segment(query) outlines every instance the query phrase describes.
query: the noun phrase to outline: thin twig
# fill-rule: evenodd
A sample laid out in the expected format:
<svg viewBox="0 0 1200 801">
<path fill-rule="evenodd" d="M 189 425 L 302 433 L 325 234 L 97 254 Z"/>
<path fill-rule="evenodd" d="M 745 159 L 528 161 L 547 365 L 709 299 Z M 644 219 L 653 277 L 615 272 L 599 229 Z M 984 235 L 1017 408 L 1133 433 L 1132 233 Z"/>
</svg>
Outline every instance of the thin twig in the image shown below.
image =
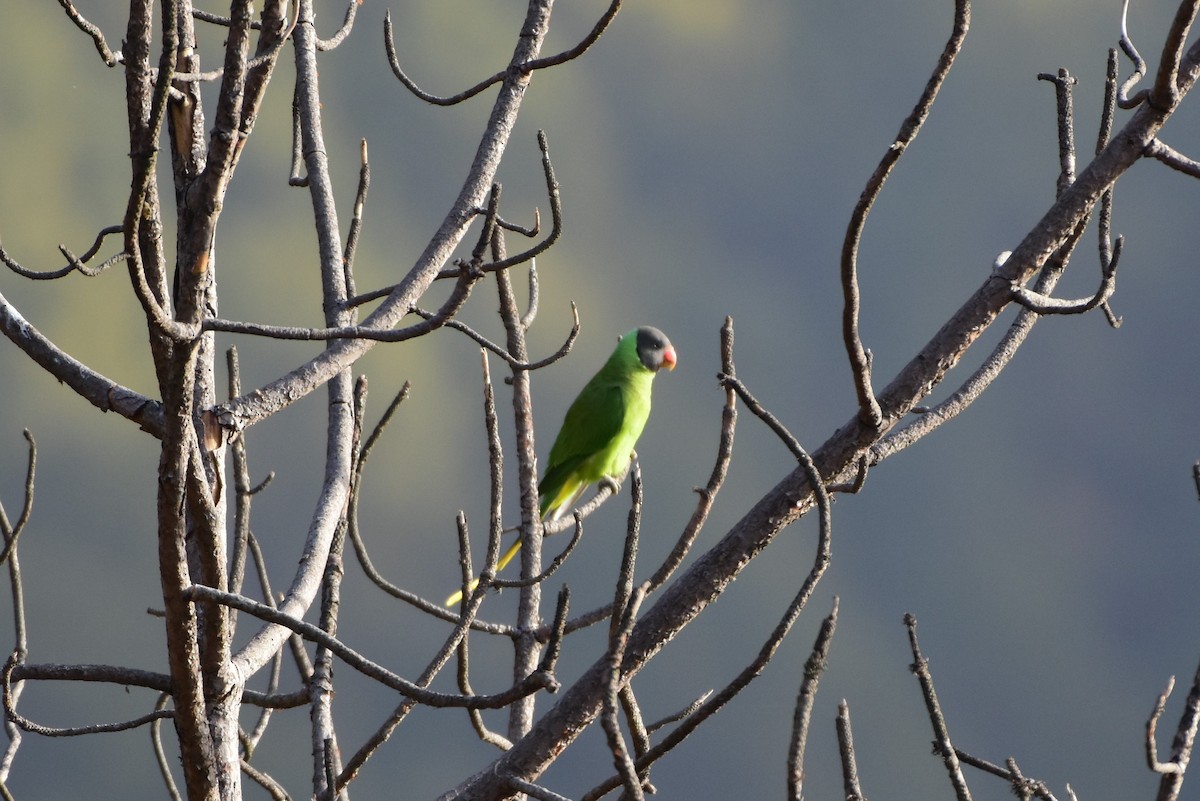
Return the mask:
<svg viewBox="0 0 1200 801">
<path fill-rule="evenodd" d="M 552 218 L 551 230 L 545 239 L 528 249 L 511 256 L 495 258 L 489 263 L 480 263 L 479 268 L 485 272 L 496 272 L 531 261 L 550 247 L 560 238 L 563 228 L 563 219 L 560 188 L 555 175 L 553 165 L 549 155 L 547 137 L 544 130 L 539 130 L 537 136 L 539 149 L 542 156 L 543 171 Z M 443 270 L 439 277 L 453 277 Z"/>
<path fill-rule="evenodd" d="M 113 68 L 116 64 L 124 62 L 124 55 L 119 51 L 112 51 L 108 46 L 102 31 L 94 24 L 83 17 L 69 0 L 59 0 L 60 5 L 75 25 L 93 40 L 96 49 L 106 66 Z"/>
<path fill-rule="evenodd" d="M 523 793 L 539 801 L 571 801 L 571 799 L 553 792 L 545 788 L 514 776 L 509 776 L 504 779 L 511 790 L 518 792 Z"/>
<path fill-rule="evenodd" d="M 803 797 L 804 757 L 812 710 L 820 678 L 825 669 L 833 635 L 835 631 L 840 600 L 835 595 L 831 613 L 824 619 L 810 654 L 804 665 L 804 676 L 797 695 L 788 755 L 788 791 L 787 798 L 791 801 L 800 801 Z"/>
<path fill-rule="evenodd" d="M 1074 138 L 1072 89 L 1079 81 L 1064 68 L 1060 68 L 1056 74 L 1046 73 L 1039 73 L 1037 79 L 1055 84 L 1058 127 L 1058 137 L 1060 168 L 1057 191 L 1058 197 L 1074 183 L 1076 171 L 1076 156 Z"/>
<path fill-rule="evenodd" d="M 936 67 L 915 107 L 903 123 L 899 132 L 869 179 L 853 211 L 843 243 L 841 258 L 841 277 L 844 301 L 843 322 L 843 338 L 852 369 L 858 399 L 860 420 L 872 430 L 882 426 L 883 414 L 871 385 L 871 367 L 869 354 L 864 348 L 858 329 L 860 300 L 857 272 L 858 252 L 867 218 L 890 173 L 909 145 L 914 141 L 930 111 L 938 93 L 962 47 L 970 24 L 970 0 L 956 0 L 954 26 Z"/>
<path fill-rule="evenodd" d="M 622 684 L 621 665 L 628 640 L 636 619 L 637 612 L 645 595 L 646 585 L 630 588 L 627 596 L 625 583 L 622 579 L 618 583 L 614 605 L 614 618 L 607 658 L 608 670 L 600 723 L 605 733 L 617 772 L 623 783 L 626 795 L 634 801 L 644 801 L 644 794 L 638 769 L 629 753 L 618 721 L 619 697 Z"/>
<path fill-rule="evenodd" d="M 1192 754 L 1200 722 L 1200 669 L 1198 669 L 1186 700 L 1172 744 L 1170 763 L 1177 766 L 1177 770 L 1163 774 L 1160 780 L 1156 801 L 1177 801 Z"/>
<path fill-rule="evenodd" d="M 1187 0 L 1178 6 L 1170 29 L 1164 41 L 1159 66 L 1154 85 L 1150 91 L 1148 101 L 1152 107 L 1161 110 L 1172 110 L 1180 100 L 1179 74 L 1180 66 L 1183 59 L 1190 30 L 1200 8 L 1200 0 Z"/>
<path fill-rule="evenodd" d="M 571 307 L 573 321 L 571 330 L 562 345 L 553 353 L 537 361 L 522 361 L 515 358 L 502 347 L 459 320 L 447 320 L 443 326 L 463 333 L 480 345 L 499 357 L 514 370 L 532 371 L 542 369 L 555 363 L 569 354 L 578 336 L 580 329 L 580 320 L 576 304 L 572 300 Z M 412 312 L 426 319 L 430 319 L 435 315 L 415 307 Z"/>
<path fill-rule="evenodd" d="M 52 270 L 40 271 L 27 268 L 14 259 L 4 248 L 0 245 L 0 261 L 16 274 L 32 280 L 56 280 L 77 271 L 89 277 L 97 276 L 109 267 L 126 259 L 126 253 L 117 253 L 95 267 L 86 266 L 97 254 L 107 236 L 123 233 L 123 227 L 117 224 L 100 229 L 93 243 L 83 255 L 76 257 L 63 245 L 59 244 L 59 250 L 69 262 L 66 266 Z"/>
<path fill-rule="evenodd" d="M 1120 86 L 1117 93 L 1117 103 L 1120 108 L 1128 110 L 1134 108 L 1142 103 L 1148 95 L 1148 91 L 1143 88 L 1130 98 L 1129 91 L 1147 74 L 1147 64 L 1135 47 L 1128 33 L 1128 18 L 1129 0 L 1124 0 L 1121 19 L 1119 44 L 1121 49 L 1134 65 L 1134 72 Z"/>
<path fill-rule="evenodd" d="M 1111 47 L 1108 51 L 1104 96 L 1100 124 L 1098 129 L 1095 153 L 1100 154 L 1107 147 L 1110 139 L 1117 106 L 1117 83 L 1119 66 L 1117 52 Z M 1102 274 L 1112 260 L 1111 224 L 1114 195 L 1114 187 L 1110 186 L 1102 193 L 1097 221 L 1098 244 L 1100 264 Z M 1115 313 L 1107 301 L 1100 306 L 1111 328 L 1119 328 L 1122 321 Z"/>
<path fill-rule="evenodd" d="M 520 577 L 525 580 L 542 573 L 543 529 L 541 525 L 531 381 L 528 371 L 511 368 L 512 416 L 517 445 L 516 457 L 521 523 Z M 536 670 L 541 646 L 534 633 L 540 624 L 541 586 L 536 582 L 519 589 L 516 617 L 516 635 L 513 639 L 513 676 L 515 681 Z M 498 310 L 506 333 L 506 352 L 518 361 L 528 361 L 528 348 L 508 270 L 501 270 L 495 274 Z M 510 740 L 516 741 L 527 735 L 534 725 L 535 698 L 531 695 L 510 706 L 507 732 Z M 506 254 L 503 229 L 494 229 L 491 234 L 490 253 L 493 262 L 504 262 Z M 501 523 L 498 517 L 493 523 L 499 528 Z"/>
<path fill-rule="evenodd" d="M 326 647 L 353 669 L 423 704 L 436 707 L 487 708 L 503 708 L 517 699 L 539 691 L 557 688 L 557 682 L 553 677 L 536 671 L 507 690 L 491 695 L 463 696 L 430 691 L 367 659 L 318 627 L 248 598 L 227 593 L 201 585 L 193 585 L 183 592 L 187 600 L 212 602 L 238 609 L 267 622 L 280 625 L 297 633 L 305 639 Z"/>
<path fill-rule="evenodd" d="M 129 720 L 72 727 L 51 727 L 36 723 L 16 712 L 13 694 L 12 675 L 18 664 L 18 654 L 14 653 L 5 664 L 3 672 L 3 701 L 6 718 L 25 731 L 49 737 L 65 737 L 125 731 L 145 725 L 156 720 L 175 716 L 174 710 L 156 709 L 149 713 Z"/>
<path fill-rule="evenodd" d="M 291 801 L 291 797 L 282 785 L 267 773 L 250 764 L 244 757 L 240 762 L 240 768 L 243 773 L 267 792 L 274 801 Z"/>
<path fill-rule="evenodd" d="M 1169 167 L 1192 177 L 1200 178 L 1200 162 L 1183 154 L 1166 144 L 1156 137 L 1146 146 L 1145 155 L 1154 158 Z"/>
<path fill-rule="evenodd" d="M 171 771 L 170 763 L 163 748 L 161 736 L 161 722 L 157 719 L 151 723 L 150 732 L 153 752 L 169 797 L 173 801 L 183 801 Z M 167 705 L 171 698 L 169 692 L 160 693 L 155 710 L 166 709 Z"/>
<path fill-rule="evenodd" d="M 339 46 L 349 35 L 353 27 L 358 7 L 363 0 L 347 0 L 347 6 L 342 25 L 334 35 L 327 39 L 316 39 L 315 45 L 318 51 L 330 51 Z"/>
<path fill-rule="evenodd" d="M 840 702 L 836 726 L 838 743 L 842 766 L 844 793 L 845 801 L 866 801 L 862 791 L 858 775 L 856 758 L 851 727 L 848 704 L 844 699 Z M 798 801 L 800 796 L 793 796 Z"/>
<path fill-rule="evenodd" d="M 365 204 L 370 184 L 370 171 L 367 142 L 365 138 L 360 141 L 360 167 L 359 178 L 350 226 L 343 252 L 343 266 L 347 297 L 354 298 L 356 291 L 353 276 L 353 268 L 358 242 L 362 227 Z M 352 305 L 348 301 L 346 306 Z"/>
<path fill-rule="evenodd" d="M 1054 298 L 1017 284 L 1013 285 L 1013 300 L 1023 308 L 1041 315 L 1061 315 L 1085 313 L 1107 302 L 1116 289 L 1116 273 L 1123 246 L 1123 236 L 1118 236 L 1114 242 L 1111 259 L 1105 267 L 1101 282 L 1095 293 L 1090 298 L 1070 299 Z"/>
<path fill-rule="evenodd" d="M 941 756 L 948 773 L 958 801 L 971 801 L 971 794 L 963 775 L 958 757 L 949 736 L 948 729 L 937 698 L 927 660 L 921 654 L 916 633 L 917 619 L 910 613 L 904 616 L 914 660 L 910 670 L 917 676 L 920 683 L 928 714 L 934 731 L 936 753 Z"/>
<path fill-rule="evenodd" d="M 701 708 L 701 707 L 711 696 L 714 690 L 708 690 L 693 701 L 686 707 L 677 712 L 673 713 L 645 726 L 648 733 L 653 733 L 663 727 L 687 718 Z"/>
<path fill-rule="evenodd" d="M 385 46 L 389 62 L 396 77 L 412 93 L 420 99 L 433 105 L 448 106 L 460 103 L 477 95 L 491 86 L 502 81 L 509 74 L 508 70 L 501 71 L 454 95 L 443 97 L 424 92 L 400 67 L 396 52 L 389 9 L 385 14 L 384 26 Z M 538 69 L 548 68 L 576 58 L 581 55 L 597 41 L 612 21 L 620 7 L 622 0 L 614 0 L 586 37 L 573 47 L 553 56 L 535 59 L 512 65 L 521 75 L 527 75 Z"/>
<path fill-rule="evenodd" d="M 1156 737 L 1157 724 L 1164 712 L 1166 703 L 1175 685 L 1175 676 L 1170 676 L 1166 687 L 1160 694 L 1146 726 L 1146 747 L 1148 767 L 1153 772 L 1163 774 L 1179 772 L 1179 765 L 1172 763 L 1163 763 L 1158 761 Z"/>
<path fill-rule="evenodd" d="M 0 563 L 7 561 L 15 550 L 19 539 L 32 514 L 35 495 L 37 455 L 37 444 L 31 432 L 27 428 L 22 432 L 28 444 L 27 467 L 23 490 L 23 499 L 22 508 L 15 524 L 11 524 L 0 500 L 0 533 L 4 539 L 3 549 L 0 553 Z M 24 649 L 24 631 L 23 620 L 18 620 L 15 630 L 19 648 Z"/>
</svg>

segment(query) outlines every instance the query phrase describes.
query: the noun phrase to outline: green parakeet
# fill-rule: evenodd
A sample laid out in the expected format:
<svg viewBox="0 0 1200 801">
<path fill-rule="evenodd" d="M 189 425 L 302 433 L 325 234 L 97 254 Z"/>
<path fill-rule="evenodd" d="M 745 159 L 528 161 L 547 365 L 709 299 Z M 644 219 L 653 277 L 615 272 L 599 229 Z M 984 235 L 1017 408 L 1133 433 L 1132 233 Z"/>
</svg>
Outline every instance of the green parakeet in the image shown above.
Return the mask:
<svg viewBox="0 0 1200 801">
<path fill-rule="evenodd" d="M 635 445 L 642 432 L 650 413 L 652 380 L 659 369 L 673 370 L 676 364 L 676 351 L 662 330 L 644 325 L 625 334 L 607 361 L 584 387 L 568 409 L 563 423 L 551 449 L 539 488 L 541 519 L 548 522 L 556 520 L 573 509 L 575 503 L 589 486 L 600 481 L 621 479 L 628 470 Z M 519 539 L 498 561 L 497 570 L 504 568 L 517 554 L 521 544 Z M 445 602 L 448 607 L 461 601 L 462 593 L 457 592 Z"/>
</svg>

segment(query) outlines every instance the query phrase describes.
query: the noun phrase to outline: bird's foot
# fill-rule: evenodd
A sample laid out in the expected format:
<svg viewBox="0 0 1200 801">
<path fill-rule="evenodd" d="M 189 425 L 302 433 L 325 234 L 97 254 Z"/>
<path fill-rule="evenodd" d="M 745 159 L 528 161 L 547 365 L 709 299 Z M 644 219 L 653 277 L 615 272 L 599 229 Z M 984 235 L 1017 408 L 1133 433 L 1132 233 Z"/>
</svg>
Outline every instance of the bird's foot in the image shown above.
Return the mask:
<svg viewBox="0 0 1200 801">
<path fill-rule="evenodd" d="M 621 486 L 620 480 L 609 476 L 606 476 L 601 478 L 597 485 L 601 488 L 608 488 L 614 497 L 619 494 Z"/>
</svg>

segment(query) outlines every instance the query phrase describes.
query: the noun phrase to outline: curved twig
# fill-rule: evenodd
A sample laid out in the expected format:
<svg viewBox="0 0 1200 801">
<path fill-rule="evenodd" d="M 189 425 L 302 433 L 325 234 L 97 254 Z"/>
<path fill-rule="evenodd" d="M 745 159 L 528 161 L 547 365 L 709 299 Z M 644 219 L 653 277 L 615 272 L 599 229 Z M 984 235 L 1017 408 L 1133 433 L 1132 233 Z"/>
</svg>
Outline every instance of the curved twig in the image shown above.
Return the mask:
<svg viewBox="0 0 1200 801">
<path fill-rule="evenodd" d="M 1148 98 L 1152 106 L 1160 110 L 1173 109 L 1180 99 L 1179 82 L 1179 71 L 1184 55 L 1189 32 L 1200 8 L 1200 0 L 1188 0 L 1179 4 L 1171 27 L 1164 41 L 1158 72 Z"/>
<path fill-rule="evenodd" d="M 18 652 L 14 652 L 7 661 L 3 669 L 2 695 L 6 719 L 26 731 L 49 737 L 57 737 L 80 736 L 89 734 L 125 731 L 145 725 L 153 721 L 174 716 L 174 710 L 159 709 L 130 720 L 75 727 L 51 727 L 38 724 L 19 714 L 15 708 L 12 683 L 14 671 L 20 663 Z"/>
<path fill-rule="evenodd" d="M 104 411 L 112 411 L 138 424 L 143 430 L 161 439 L 163 428 L 163 412 L 161 403 L 121 385 L 96 372 L 58 347 L 32 325 L 0 293 L 0 331 L 32 360 L 91 404 Z"/>
<path fill-rule="evenodd" d="M 1141 104 L 1149 94 L 1146 89 L 1141 89 L 1131 97 L 1127 94 L 1147 74 L 1147 65 L 1145 61 L 1137 50 L 1128 34 L 1127 18 L 1128 16 L 1129 0 L 1124 0 L 1122 11 L 1119 44 L 1121 49 L 1134 65 L 1134 72 L 1120 86 L 1117 93 L 1117 103 L 1121 109 L 1132 109 Z"/>
<path fill-rule="evenodd" d="M 82 256 L 76 257 L 63 245 L 57 246 L 68 262 L 67 266 L 47 271 L 38 271 L 25 267 L 18 262 L 0 245 L 0 260 L 15 273 L 23 277 L 34 280 L 51 280 L 58 279 L 77 271 L 89 277 L 94 277 L 113 265 L 125 259 L 127 255 L 123 253 L 116 254 L 95 267 L 87 267 L 86 263 L 96 256 L 106 236 L 122 233 L 123 229 L 120 225 L 106 226 L 100 230 L 93 244 Z"/>
<path fill-rule="evenodd" d="M 390 65 L 396 77 L 410 92 L 423 101 L 440 106 L 451 106 L 474 97 L 493 85 L 503 80 L 508 74 L 508 70 L 501 71 L 454 95 L 446 96 L 437 96 L 422 90 L 400 67 L 396 52 L 389 9 L 385 14 L 384 25 L 385 47 Z M 614 19 L 621 6 L 622 0 L 613 0 L 586 37 L 573 47 L 553 56 L 538 58 L 514 65 L 510 68 L 526 75 L 534 71 L 559 65 L 582 55 L 597 41 Z"/>
<path fill-rule="evenodd" d="M 514 370 L 531 371 L 541 369 L 553 364 L 568 355 L 578 336 L 580 329 L 580 320 L 577 306 L 572 300 L 571 309 L 573 320 L 571 329 L 563 344 L 552 354 L 534 362 L 522 362 L 517 360 L 503 347 L 484 336 L 466 324 L 456 319 L 447 320 L 443 326 L 463 333 L 487 350 L 500 358 Z M 414 313 L 426 319 L 432 319 L 435 315 L 420 309 L 413 309 Z"/>
<path fill-rule="evenodd" d="M 494 576 L 486 582 L 481 580 L 480 584 L 499 589 L 508 588 L 520 588 L 543 582 L 551 576 L 564 564 L 581 540 L 583 532 L 582 517 L 577 510 L 572 517 L 575 524 L 574 532 L 570 540 L 561 552 L 537 575 L 526 579 L 501 579 Z"/>
<path fill-rule="evenodd" d="M 96 49 L 106 66 L 111 68 L 118 64 L 124 62 L 123 54 L 119 51 L 114 51 L 109 48 L 102 32 L 99 27 L 82 16 L 69 0 L 59 0 L 59 3 L 73 23 L 93 40 Z"/>
<path fill-rule="evenodd" d="M 0 553 L 0 564 L 6 562 L 15 550 L 20 536 L 31 516 L 34 500 L 37 457 L 37 444 L 31 432 L 26 428 L 23 433 L 28 445 L 27 467 L 24 488 L 22 509 L 15 524 L 10 523 L 0 501 L 0 533 L 3 537 L 3 549 Z M 18 626 L 18 634 L 20 639 L 22 626 Z"/>
<path fill-rule="evenodd" d="M 1148 766 L 1151 771 L 1161 774 L 1176 773 L 1180 772 L 1180 766 L 1176 763 L 1163 763 L 1158 760 L 1156 737 L 1157 725 L 1165 711 L 1166 702 L 1173 690 L 1175 683 L 1175 677 L 1171 676 L 1168 680 L 1166 687 L 1159 695 L 1154 708 L 1146 724 L 1146 753 Z"/>
<path fill-rule="evenodd" d="M 1019 285 L 1013 285 L 1013 300 L 1024 308 L 1041 315 L 1064 314 L 1078 314 L 1087 312 L 1108 301 L 1115 290 L 1116 282 L 1116 272 L 1123 245 L 1123 236 L 1118 236 L 1114 242 L 1112 256 L 1105 268 L 1101 283 L 1094 295 L 1089 298 L 1075 299 L 1066 299 L 1054 298 Z"/>
<path fill-rule="evenodd" d="M 159 720 L 155 720 L 151 724 L 150 730 L 152 746 L 157 764 L 171 801 L 184 801 L 175 782 L 161 739 L 161 724 Z M 162 692 L 156 703 L 156 710 L 165 709 L 171 698 L 170 693 Z"/>
<path fill-rule="evenodd" d="M 484 263 L 481 257 L 475 267 L 484 273 L 500 271 L 532 260 L 550 247 L 560 238 L 563 228 L 563 219 L 560 190 L 548 152 L 548 144 L 545 131 L 538 130 L 538 145 L 541 152 L 544 176 L 552 221 L 552 228 L 543 241 L 513 256 Z M 535 207 L 535 226 L 530 229 L 523 229 L 511 223 L 506 223 L 493 213 L 489 223 L 532 237 L 540 231 L 540 214 Z M 459 271 L 457 267 L 442 269 L 436 277 L 440 280 L 456 277 Z M 488 215 L 487 209 L 481 212 Z M 498 191 L 494 185 L 493 192 Z"/>
<path fill-rule="evenodd" d="M 1192 177 L 1200 178 L 1200 161 L 1188 157 L 1167 145 L 1159 139 L 1155 137 L 1146 148 L 1145 155 L 1154 158 L 1169 167 Z"/>
<path fill-rule="evenodd" d="M 316 50 L 321 51 L 330 51 L 339 46 L 349 35 L 352 29 L 361 0 L 347 0 L 347 6 L 342 26 L 329 39 L 316 39 Z"/>
<path fill-rule="evenodd" d="M 970 23 L 970 0 L 956 0 L 955 15 L 953 29 L 936 67 L 915 107 L 903 123 L 899 132 L 869 179 L 853 211 L 843 243 L 841 258 L 841 276 L 844 300 L 843 323 L 843 337 L 853 373 L 859 405 L 860 419 L 873 430 L 882 426 L 883 415 L 871 385 L 871 367 L 869 354 L 863 346 L 858 327 L 860 300 L 857 273 L 858 251 L 867 217 L 888 176 L 909 145 L 913 142 L 930 111 L 940 89 L 963 45 Z"/>
</svg>

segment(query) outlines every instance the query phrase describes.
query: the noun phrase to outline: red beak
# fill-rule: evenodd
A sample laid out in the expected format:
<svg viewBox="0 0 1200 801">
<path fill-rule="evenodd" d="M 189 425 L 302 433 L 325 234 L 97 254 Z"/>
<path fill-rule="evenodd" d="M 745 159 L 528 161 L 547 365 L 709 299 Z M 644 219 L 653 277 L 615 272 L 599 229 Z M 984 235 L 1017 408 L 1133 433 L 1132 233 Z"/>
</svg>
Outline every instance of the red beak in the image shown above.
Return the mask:
<svg viewBox="0 0 1200 801">
<path fill-rule="evenodd" d="M 677 362 L 676 352 L 673 346 L 669 346 L 663 351 L 662 365 L 660 365 L 668 370 L 674 370 Z"/>
</svg>

